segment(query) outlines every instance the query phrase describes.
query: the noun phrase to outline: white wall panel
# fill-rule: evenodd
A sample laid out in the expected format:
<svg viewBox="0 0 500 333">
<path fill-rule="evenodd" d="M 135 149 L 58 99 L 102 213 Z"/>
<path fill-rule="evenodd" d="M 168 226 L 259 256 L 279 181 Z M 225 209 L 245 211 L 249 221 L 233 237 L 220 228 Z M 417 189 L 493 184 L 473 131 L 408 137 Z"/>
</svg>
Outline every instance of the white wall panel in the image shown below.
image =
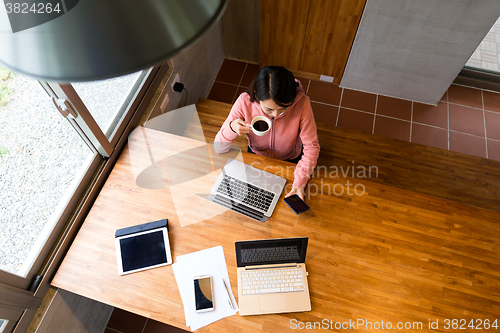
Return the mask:
<svg viewBox="0 0 500 333">
<path fill-rule="evenodd" d="M 368 0 L 360 24 L 340 86 L 344 87 L 432 104 L 436 104 L 453 81 L 500 14 L 500 1 L 492 0 Z"/>
</svg>

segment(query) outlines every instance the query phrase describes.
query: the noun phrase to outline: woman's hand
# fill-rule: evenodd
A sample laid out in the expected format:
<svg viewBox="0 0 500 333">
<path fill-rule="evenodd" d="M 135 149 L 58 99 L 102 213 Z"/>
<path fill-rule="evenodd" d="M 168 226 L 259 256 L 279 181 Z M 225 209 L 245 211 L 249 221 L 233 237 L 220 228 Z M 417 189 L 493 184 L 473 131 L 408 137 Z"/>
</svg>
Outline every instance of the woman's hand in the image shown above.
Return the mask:
<svg viewBox="0 0 500 333">
<path fill-rule="evenodd" d="M 235 119 L 237 120 L 233 120 L 230 124 L 231 129 L 236 133 L 239 135 L 248 134 L 250 131 L 250 124 L 248 124 L 242 119 Z"/>
<path fill-rule="evenodd" d="M 285 197 L 288 197 L 292 195 L 296 194 L 304 201 L 305 201 L 304 196 L 305 198 L 305 193 L 303 189 L 301 187 L 297 187 L 293 186 L 291 190 Z"/>
</svg>

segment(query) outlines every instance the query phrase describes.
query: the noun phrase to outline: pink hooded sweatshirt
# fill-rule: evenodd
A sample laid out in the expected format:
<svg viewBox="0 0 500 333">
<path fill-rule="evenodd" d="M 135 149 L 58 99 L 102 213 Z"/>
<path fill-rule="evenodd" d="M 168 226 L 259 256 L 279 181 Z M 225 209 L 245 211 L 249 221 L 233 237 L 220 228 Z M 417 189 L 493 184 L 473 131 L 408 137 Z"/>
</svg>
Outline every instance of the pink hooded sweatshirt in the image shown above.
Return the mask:
<svg viewBox="0 0 500 333">
<path fill-rule="evenodd" d="M 295 169 L 293 186 L 300 187 L 304 189 L 316 165 L 320 149 L 317 133 L 317 129 L 314 119 L 309 97 L 305 93 L 300 85 L 297 95 L 292 105 L 280 115 L 274 118 L 267 115 L 261 108 L 258 102 L 250 102 L 250 96 L 246 93 L 242 93 L 235 102 L 227 118 L 216 136 L 214 146 L 217 153 L 226 153 L 239 135 L 230 128 L 230 123 L 236 119 L 242 119 L 249 124 L 255 116 L 265 116 L 273 123 L 270 130 L 265 136 L 258 136 L 251 132 L 247 134 L 250 147 L 256 154 L 282 160 L 294 159 L 301 153 L 303 145 L 303 154 Z"/>
</svg>

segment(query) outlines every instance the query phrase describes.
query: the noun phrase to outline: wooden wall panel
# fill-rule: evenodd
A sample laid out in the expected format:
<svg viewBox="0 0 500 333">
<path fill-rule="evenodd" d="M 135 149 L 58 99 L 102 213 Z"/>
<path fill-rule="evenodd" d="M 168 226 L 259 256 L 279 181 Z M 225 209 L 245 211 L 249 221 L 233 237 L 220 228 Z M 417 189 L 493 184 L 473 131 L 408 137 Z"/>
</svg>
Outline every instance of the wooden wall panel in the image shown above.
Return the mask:
<svg viewBox="0 0 500 333">
<path fill-rule="evenodd" d="M 259 45 L 259 63 L 261 66 L 270 65 L 277 65 L 298 70 L 300 66 L 305 30 L 306 31 L 307 18 L 310 0 L 261 0 L 260 5 L 260 22 Z"/>
<path fill-rule="evenodd" d="M 224 39 L 224 50 L 227 58 L 244 60 L 255 63 L 259 62 L 259 28 L 260 2 L 257 0 L 229 0 L 227 7 L 222 18 L 222 23 Z"/>
<path fill-rule="evenodd" d="M 366 0 L 310 0 L 309 14 L 301 60 L 300 70 L 303 71 L 333 76 L 336 83 L 340 83 L 341 78 L 349 56 Z"/>
</svg>

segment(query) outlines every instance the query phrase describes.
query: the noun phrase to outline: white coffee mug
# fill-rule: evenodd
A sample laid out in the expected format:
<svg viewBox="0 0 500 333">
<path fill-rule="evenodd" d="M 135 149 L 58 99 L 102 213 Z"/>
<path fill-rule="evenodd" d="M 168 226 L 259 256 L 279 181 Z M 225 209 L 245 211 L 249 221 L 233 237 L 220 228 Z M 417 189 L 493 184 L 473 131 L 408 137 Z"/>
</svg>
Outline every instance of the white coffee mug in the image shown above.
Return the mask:
<svg viewBox="0 0 500 333">
<path fill-rule="evenodd" d="M 258 116 L 254 118 L 253 117 L 251 124 L 251 128 L 254 134 L 258 136 L 262 136 L 266 134 L 270 131 L 271 127 L 271 121 L 267 118 L 264 116 Z M 259 121 L 263 121 L 267 125 L 267 129 L 265 128 L 266 126 L 259 122 L 256 126 L 255 124 Z"/>
</svg>

